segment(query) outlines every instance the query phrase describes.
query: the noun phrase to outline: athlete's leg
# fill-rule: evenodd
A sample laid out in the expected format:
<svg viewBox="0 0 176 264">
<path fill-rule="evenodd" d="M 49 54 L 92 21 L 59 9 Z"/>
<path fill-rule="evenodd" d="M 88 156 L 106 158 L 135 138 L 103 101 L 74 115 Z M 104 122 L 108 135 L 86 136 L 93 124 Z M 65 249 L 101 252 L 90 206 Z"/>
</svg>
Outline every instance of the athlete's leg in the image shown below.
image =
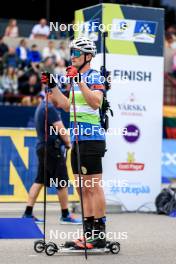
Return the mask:
<svg viewBox="0 0 176 264">
<path fill-rule="evenodd" d="M 43 187 L 43 184 L 37 183 L 33 183 L 33 184 L 30 189 L 28 196 L 27 206 L 26 207 L 24 212 L 23 217 L 31 217 L 35 219 L 35 221 L 42 222 L 42 221 L 33 216 L 33 208 L 37 199 L 38 196 L 40 192 L 42 187 Z"/>
<path fill-rule="evenodd" d="M 91 176 L 87 175 L 81 175 L 81 185 L 83 197 L 84 217 L 90 217 L 94 216 L 93 207 L 93 191 L 91 185 Z M 80 187 L 78 186 L 79 184 L 79 178 L 78 174 L 75 174 L 75 178 L 78 188 L 77 186 L 77 191 L 80 196 Z"/>
<path fill-rule="evenodd" d="M 96 174 L 92 175 L 81 175 L 82 183 L 83 187 L 82 188 L 83 197 L 84 211 L 85 217 L 94 216 L 97 218 L 99 218 L 105 215 L 105 199 L 104 192 L 102 186 L 101 179 L 102 181 L 102 174 Z M 78 186 L 77 189 L 78 194 L 80 194 L 80 189 Z M 78 175 L 75 175 L 75 178 L 78 183 Z"/>
<path fill-rule="evenodd" d="M 61 209 L 68 209 L 68 189 L 67 187 L 65 188 L 61 188 L 58 192 L 58 198 L 60 202 Z"/>
<path fill-rule="evenodd" d="M 92 196 L 93 202 L 93 206 L 94 216 L 95 218 L 99 218 L 104 217 L 105 213 L 105 198 L 104 191 L 102 185 L 102 174 L 95 174 L 90 176 L 92 179 L 92 188 L 93 198 Z"/>
<path fill-rule="evenodd" d="M 86 234 L 89 239 L 88 242 L 92 244 L 93 247 L 103 247 L 106 245 L 105 234 L 105 198 L 101 180 L 102 180 L 102 174 L 95 174 L 91 175 L 81 175 L 81 179 L 82 179 L 81 183 L 83 198 L 83 203 L 85 222 Z M 77 190 L 79 194 L 80 192 L 80 188 L 78 186 Z M 75 175 L 77 182 L 78 180 L 78 175 Z M 102 234 L 101 235 L 103 234 L 103 239 L 98 235 Z M 80 242 L 78 240 L 78 246 L 80 246 Z"/>
<path fill-rule="evenodd" d="M 28 199 L 27 206 L 31 206 L 33 207 L 41 190 L 41 189 L 43 186 L 43 184 L 35 183 L 31 186 L 28 196 Z"/>
</svg>

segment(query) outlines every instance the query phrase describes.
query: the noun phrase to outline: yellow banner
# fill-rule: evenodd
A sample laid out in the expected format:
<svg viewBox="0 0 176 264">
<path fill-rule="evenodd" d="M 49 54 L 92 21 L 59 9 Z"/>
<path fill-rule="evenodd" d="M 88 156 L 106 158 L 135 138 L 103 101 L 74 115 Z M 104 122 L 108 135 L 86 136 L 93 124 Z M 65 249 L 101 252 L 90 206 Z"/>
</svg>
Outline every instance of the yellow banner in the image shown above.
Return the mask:
<svg viewBox="0 0 176 264">
<path fill-rule="evenodd" d="M 174 106 L 164 106 L 163 109 L 163 116 L 166 117 L 175 118 L 176 116 L 176 107 Z"/>
<path fill-rule="evenodd" d="M 26 202 L 28 197 L 28 192 L 31 186 L 35 179 L 37 171 L 37 157 L 35 153 L 36 135 L 35 130 L 23 129 L 0 129 L 0 202 Z M 54 188 L 48 189 L 47 194 L 47 201 L 58 201 L 58 198 L 56 194 L 56 190 Z M 73 186 L 69 187 L 69 201 L 79 201 L 78 196 Z M 70 180 L 71 182 L 74 177 L 71 167 L 70 156 L 70 150 L 67 156 L 67 167 Z M 43 189 L 39 196 L 37 201 L 43 201 Z"/>
</svg>

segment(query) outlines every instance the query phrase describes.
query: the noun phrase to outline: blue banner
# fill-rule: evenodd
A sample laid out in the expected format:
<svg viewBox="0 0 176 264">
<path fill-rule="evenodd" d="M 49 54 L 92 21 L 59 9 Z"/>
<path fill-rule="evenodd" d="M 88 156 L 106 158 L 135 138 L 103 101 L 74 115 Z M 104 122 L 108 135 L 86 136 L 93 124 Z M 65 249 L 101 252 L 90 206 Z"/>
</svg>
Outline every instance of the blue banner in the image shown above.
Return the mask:
<svg viewBox="0 0 176 264">
<path fill-rule="evenodd" d="M 168 183 L 172 180 L 170 179 L 176 178 L 176 140 L 172 140 L 164 139 L 163 141 L 162 158 L 162 181 L 163 183 L 168 182 Z"/>
</svg>

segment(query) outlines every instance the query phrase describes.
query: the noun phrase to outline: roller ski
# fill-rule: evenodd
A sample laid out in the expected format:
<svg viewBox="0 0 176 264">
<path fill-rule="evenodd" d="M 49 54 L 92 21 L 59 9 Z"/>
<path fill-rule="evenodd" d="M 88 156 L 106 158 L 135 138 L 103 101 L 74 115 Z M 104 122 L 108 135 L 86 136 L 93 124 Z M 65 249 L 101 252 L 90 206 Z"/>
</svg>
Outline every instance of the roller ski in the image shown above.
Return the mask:
<svg viewBox="0 0 176 264">
<path fill-rule="evenodd" d="M 57 253 L 61 255 L 73 254 L 81 253 L 83 254 L 85 253 L 85 249 L 82 243 L 76 245 L 78 246 L 69 246 L 67 242 L 67 244 L 62 244 L 58 246 L 54 243 L 53 242 L 49 242 L 45 247 L 45 252 L 47 256 L 52 256 Z M 113 242 L 107 241 L 105 247 L 100 248 L 96 247 L 92 247 L 92 244 L 87 242 L 86 245 L 87 249 L 87 253 L 92 254 L 105 254 L 107 253 L 118 254 L 120 250 L 120 244 L 117 242 Z"/>
<path fill-rule="evenodd" d="M 93 236 L 93 231 L 88 233 L 89 237 L 88 237 L 86 233 L 87 238 L 85 242 L 84 237 L 78 239 L 74 241 L 68 241 L 58 246 L 54 243 L 51 242 L 47 244 L 45 248 L 45 252 L 48 256 L 52 256 L 56 253 L 62 254 L 83 253 L 84 255 L 85 250 L 85 246 L 86 248 L 87 253 L 94 254 L 103 254 L 107 253 L 118 254 L 120 250 L 120 245 L 118 242 L 112 241 L 106 241 L 105 235 L 105 231 L 100 233 L 100 229 L 97 236 Z M 92 234 L 91 236 L 89 235 Z"/>
</svg>

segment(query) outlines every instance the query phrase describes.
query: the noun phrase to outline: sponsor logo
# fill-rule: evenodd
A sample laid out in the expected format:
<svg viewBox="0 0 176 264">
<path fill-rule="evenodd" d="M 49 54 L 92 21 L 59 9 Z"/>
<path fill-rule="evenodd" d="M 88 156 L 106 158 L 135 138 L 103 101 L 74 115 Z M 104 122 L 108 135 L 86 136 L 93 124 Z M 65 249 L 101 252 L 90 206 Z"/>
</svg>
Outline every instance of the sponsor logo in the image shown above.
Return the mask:
<svg viewBox="0 0 176 264">
<path fill-rule="evenodd" d="M 140 20 L 131 20 L 129 19 L 125 20 L 117 19 L 113 19 L 112 22 L 113 27 L 111 28 L 113 29 L 111 32 L 110 38 L 116 40 L 124 40 L 134 42 L 153 43 L 155 42 L 156 33 L 157 29 L 157 22 Z M 123 30 L 121 29 L 122 27 L 123 29 Z"/>
<path fill-rule="evenodd" d="M 136 21 L 135 30 L 134 28 L 134 33 L 133 38 L 134 36 L 134 41 L 138 42 L 153 43 L 154 43 L 156 34 L 157 23 L 156 22 L 144 21 Z"/>
<path fill-rule="evenodd" d="M 119 170 L 126 171 L 140 171 L 144 169 L 144 163 L 135 162 L 134 153 L 128 152 L 127 155 L 127 162 L 122 162 L 115 164 L 117 165 L 117 169 Z"/>
<path fill-rule="evenodd" d="M 129 26 L 130 28 L 130 23 L 129 23 L 126 21 L 120 21 L 119 25 L 117 22 L 117 25 L 116 30 L 117 30 L 119 34 L 121 34 L 127 30 L 128 30 Z"/>
<path fill-rule="evenodd" d="M 111 33 L 110 38 L 114 40 L 131 40 L 132 37 L 134 32 L 135 24 L 135 20 L 129 20 L 113 19 L 112 22 L 112 29 Z"/>
<path fill-rule="evenodd" d="M 143 113 L 147 111 L 146 106 L 141 104 L 138 104 L 137 105 L 135 96 L 132 92 L 129 97 L 129 99 L 127 103 L 121 103 L 117 104 L 118 109 L 121 115 L 136 116 L 142 116 L 143 114 Z"/>
<path fill-rule="evenodd" d="M 176 165 L 176 153 L 173 153 L 166 152 L 162 153 L 162 165 L 168 166 L 172 165 Z"/>
<path fill-rule="evenodd" d="M 123 136 L 126 141 L 130 143 L 132 143 L 136 142 L 139 138 L 140 134 L 140 130 L 139 129 L 136 125 L 132 124 L 130 124 L 125 127 L 126 131 L 126 132 Z"/>
<path fill-rule="evenodd" d="M 136 185 L 122 187 L 112 186 L 110 190 L 111 193 L 115 195 L 116 194 L 125 194 L 136 195 L 134 196 L 149 194 L 151 191 L 149 186 L 148 185 L 144 185 L 138 184 L 140 185 L 136 184 L 138 185 L 134 184 Z"/>
</svg>

